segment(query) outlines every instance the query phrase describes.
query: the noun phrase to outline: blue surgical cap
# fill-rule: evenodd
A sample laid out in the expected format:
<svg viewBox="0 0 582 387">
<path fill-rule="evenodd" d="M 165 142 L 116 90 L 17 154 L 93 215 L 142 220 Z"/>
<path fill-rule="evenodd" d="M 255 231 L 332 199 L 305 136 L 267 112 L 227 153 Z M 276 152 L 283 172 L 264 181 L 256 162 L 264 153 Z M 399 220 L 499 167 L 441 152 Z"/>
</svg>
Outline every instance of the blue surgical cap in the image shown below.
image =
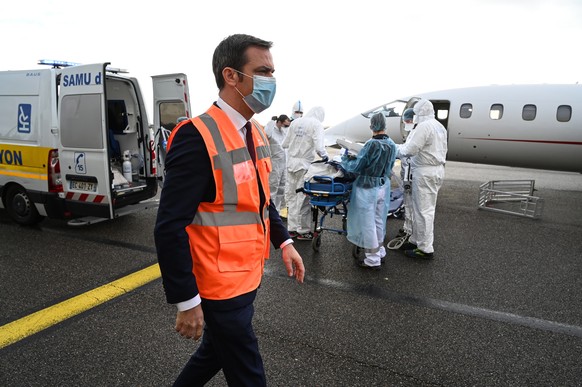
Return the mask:
<svg viewBox="0 0 582 387">
<path fill-rule="evenodd" d="M 384 116 L 383 113 L 379 112 L 374 114 L 371 118 L 371 124 L 370 129 L 371 127 L 372 131 L 377 132 L 385 130 L 386 126 L 386 121 Z"/>
<path fill-rule="evenodd" d="M 402 120 L 405 121 L 409 120 L 413 120 L 414 113 L 414 109 L 413 108 L 409 108 L 405 110 L 402 115 Z"/>
</svg>

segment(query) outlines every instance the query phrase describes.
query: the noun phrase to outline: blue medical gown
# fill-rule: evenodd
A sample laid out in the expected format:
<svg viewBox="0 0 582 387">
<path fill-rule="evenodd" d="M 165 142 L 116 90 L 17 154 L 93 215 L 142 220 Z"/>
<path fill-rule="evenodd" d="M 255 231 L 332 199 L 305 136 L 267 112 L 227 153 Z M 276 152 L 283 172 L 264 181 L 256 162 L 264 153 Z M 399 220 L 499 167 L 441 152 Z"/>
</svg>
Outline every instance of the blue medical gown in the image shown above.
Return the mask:
<svg viewBox="0 0 582 387">
<path fill-rule="evenodd" d="M 347 239 L 352 243 L 362 248 L 369 249 L 376 249 L 381 244 L 386 233 L 386 222 L 390 204 L 391 186 L 390 178 L 397 151 L 395 143 L 386 135 L 380 135 L 368 140 L 355 159 L 350 159 L 344 155 L 341 164 L 348 172 L 352 172 L 357 176 L 354 182 L 348 207 L 347 226 Z"/>
</svg>

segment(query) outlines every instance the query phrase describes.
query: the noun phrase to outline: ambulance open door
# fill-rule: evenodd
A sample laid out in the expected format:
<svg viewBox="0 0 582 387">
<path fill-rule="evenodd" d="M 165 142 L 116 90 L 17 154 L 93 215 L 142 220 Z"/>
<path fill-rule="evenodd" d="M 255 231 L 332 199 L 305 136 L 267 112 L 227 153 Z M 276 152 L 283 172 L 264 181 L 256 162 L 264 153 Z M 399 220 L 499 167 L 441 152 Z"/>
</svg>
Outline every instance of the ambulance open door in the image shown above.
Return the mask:
<svg viewBox="0 0 582 387">
<path fill-rule="evenodd" d="M 161 184 L 163 180 L 165 166 L 166 146 L 167 139 L 177 124 L 186 119 L 191 118 L 189 91 L 187 79 L 186 75 L 182 73 L 175 73 L 162 75 L 152 76 L 154 105 L 153 107 L 154 119 L 154 139 L 157 161 L 157 170 L 158 178 Z"/>
<path fill-rule="evenodd" d="M 113 219 L 113 210 L 111 190 L 111 174 L 108 157 L 108 140 L 106 122 L 105 86 L 106 67 L 108 63 L 99 64 L 83 65 L 63 68 L 61 73 L 59 102 L 58 106 L 60 126 L 59 138 L 60 144 L 59 155 L 62 180 L 67 209 L 76 215 L 89 216 Z"/>
</svg>

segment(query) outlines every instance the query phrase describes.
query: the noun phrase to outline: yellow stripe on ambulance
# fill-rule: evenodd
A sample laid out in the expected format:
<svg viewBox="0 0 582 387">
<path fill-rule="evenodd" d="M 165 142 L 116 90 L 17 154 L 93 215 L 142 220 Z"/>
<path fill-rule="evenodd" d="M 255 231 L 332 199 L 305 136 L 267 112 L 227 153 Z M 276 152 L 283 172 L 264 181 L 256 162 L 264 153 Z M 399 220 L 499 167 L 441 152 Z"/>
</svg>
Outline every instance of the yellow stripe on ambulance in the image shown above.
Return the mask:
<svg viewBox="0 0 582 387">
<path fill-rule="evenodd" d="M 34 146 L 28 146 L 5 144 L 0 144 L 0 175 L 5 176 L 42 180 L 47 181 L 47 165 L 49 152 L 51 148 Z"/>
</svg>

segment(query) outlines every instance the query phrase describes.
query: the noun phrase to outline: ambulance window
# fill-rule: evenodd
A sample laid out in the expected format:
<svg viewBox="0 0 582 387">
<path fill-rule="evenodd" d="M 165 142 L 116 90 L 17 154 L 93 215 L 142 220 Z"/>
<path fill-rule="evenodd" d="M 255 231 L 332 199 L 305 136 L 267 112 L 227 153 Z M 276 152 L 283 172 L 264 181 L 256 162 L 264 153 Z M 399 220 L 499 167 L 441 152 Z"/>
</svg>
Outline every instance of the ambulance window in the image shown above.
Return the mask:
<svg viewBox="0 0 582 387">
<path fill-rule="evenodd" d="M 572 114 L 572 110 L 571 106 L 567 105 L 560 105 L 557 110 L 557 120 L 560 122 L 566 122 L 570 121 Z"/>
<path fill-rule="evenodd" d="M 460 118 L 462 118 L 466 119 L 471 117 L 473 108 L 472 105 L 473 104 L 467 103 L 463 104 L 462 104 L 460 108 Z"/>
<path fill-rule="evenodd" d="M 69 95 L 64 97 L 62 101 L 60 122 L 61 120 L 61 141 L 63 146 L 68 147 L 72 147 L 96 149 L 103 149 L 104 145 L 101 122 L 102 113 L 101 110 L 101 94 L 87 94 L 85 95 Z"/>
<path fill-rule="evenodd" d="M 160 125 L 169 130 L 173 129 L 179 121 L 178 118 L 186 116 L 186 112 L 185 107 L 183 102 L 179 101 L 180 102 L 163 102 L 159 104 L 160 112 Z"/>
<path fill-rule="evenodd" d="M 493 120 L 498 120 L 502 118 L 503 114 L 503 105 L 501 104 L 494 104 L 491 106 L 490 113 L 490 118 Z"/>
<path fill-rule="evenodd" d="M 522 110 L 522 119 L 527 121 L 531 121 L 535 119 L 537 111 L 537 109 L 536 105 L 528 104 L 524 106 Z"/>
</svg>

